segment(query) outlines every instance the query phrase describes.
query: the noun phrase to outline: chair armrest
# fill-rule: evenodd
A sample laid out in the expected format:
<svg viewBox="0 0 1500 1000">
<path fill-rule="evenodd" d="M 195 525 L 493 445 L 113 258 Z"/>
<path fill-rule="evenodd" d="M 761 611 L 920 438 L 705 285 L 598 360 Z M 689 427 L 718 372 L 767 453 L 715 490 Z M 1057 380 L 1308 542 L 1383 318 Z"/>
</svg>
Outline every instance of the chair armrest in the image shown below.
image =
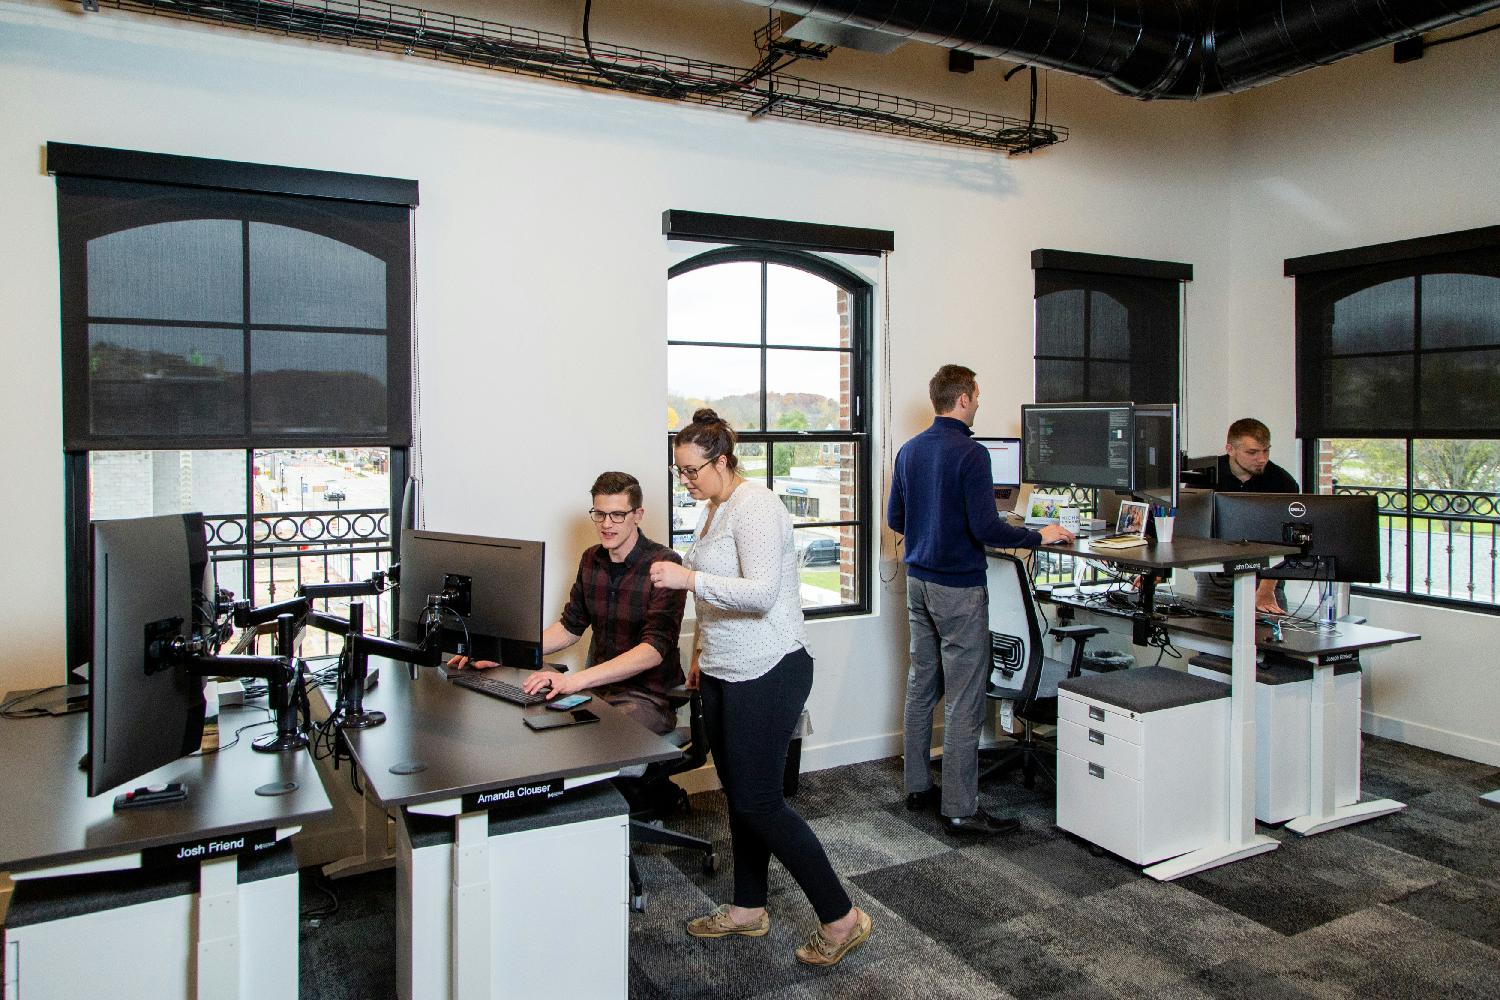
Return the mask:
<svg viewBox="0 0 1500 1000">
<path fill-rule="evenodd" d="M 664 693 L 669 705 L 675 709 L 687 704 L 698 694 L 698 688 L 690 688 L 685 685 L 679 685 L 668 690 Z"/>
<path fill-rule="evenodd" d="M 1054 626 L 1050 627 L 1050 633 L 1059 638 L 1069 638 L 1080 640 L 1105 633 L 1107 629 L 1101 626 L 1078 624 L 1080 625 Z"/>
</svg>

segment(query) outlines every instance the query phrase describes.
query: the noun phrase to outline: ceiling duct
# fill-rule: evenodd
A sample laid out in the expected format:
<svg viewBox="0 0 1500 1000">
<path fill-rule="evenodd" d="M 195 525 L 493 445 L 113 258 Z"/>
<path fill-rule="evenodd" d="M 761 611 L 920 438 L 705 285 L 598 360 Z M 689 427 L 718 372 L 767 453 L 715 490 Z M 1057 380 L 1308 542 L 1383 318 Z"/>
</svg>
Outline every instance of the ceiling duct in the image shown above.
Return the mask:
<svg viewBox="0 0 1500 1000">
<path fill-rule="evenodd" d="M 745 0 L 798 15 L 993 57 L 1054 69 L 1096 80 L 1118 93 L 1142 99 L 1193 99 L 1244 90 L 1419 34 L 1500 6 L 1500 0 L 1247 0 L 1221 3 L 1211 0 L 871 0 Z"/>
</svg>

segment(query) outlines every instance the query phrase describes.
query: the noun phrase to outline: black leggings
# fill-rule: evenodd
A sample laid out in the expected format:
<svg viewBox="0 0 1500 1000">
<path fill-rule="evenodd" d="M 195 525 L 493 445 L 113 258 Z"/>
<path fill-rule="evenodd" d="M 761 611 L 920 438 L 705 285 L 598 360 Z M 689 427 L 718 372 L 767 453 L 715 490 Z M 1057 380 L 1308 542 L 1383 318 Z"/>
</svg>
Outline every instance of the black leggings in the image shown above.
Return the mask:
<svg viewBox="0 0 1500 1000">
<path fill-rule="evenodd" d="M 811 902 L 821 923 L 830 923 L 848 914 L 852 905 L 814 832 L 784 800 L 783 781 L 788 745 L 812 685 L 813 660 L 803 647 L 785 655 L 769 673 L 750 681 L 728 682 L 705 675 L 701 677 L 701 691 L 710 746 L 729 807 L 735 884 L 733 903 L 739 907 L 754 908 L 766 906 L 769 858 L 774 855 L 798 883 Z"/>
</svg>

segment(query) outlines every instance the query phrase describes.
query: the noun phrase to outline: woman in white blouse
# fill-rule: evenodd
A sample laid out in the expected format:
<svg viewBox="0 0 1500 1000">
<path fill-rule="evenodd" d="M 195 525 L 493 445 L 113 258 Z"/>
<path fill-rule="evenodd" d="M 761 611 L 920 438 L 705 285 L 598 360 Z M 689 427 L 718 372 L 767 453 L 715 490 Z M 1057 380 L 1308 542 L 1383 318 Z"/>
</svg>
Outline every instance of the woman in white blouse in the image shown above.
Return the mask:
<svg viewBox="0 0 1500 1000">
<path fill-rule="evenodd" d="M 871 917 L 852 904 L 815 834 L 783 798 L 783 776 L 788 745 L 812 685 L 813 661 L 806 648 L 791 517 L 772 491 L 737 474 L 734 431 L 711 409 L 699 409 L 674 440 L 676 472 L 693 498 L 709 501 L 683 565 L 662 561 L 650 567 L 653 584 L 670 589 L 691 589 L 696 598 L 697 646 L 691 677 L 699 677 L 710 747 L 729 806 L 734 870 L 734 899 L 687 924 L 693 937 L 762 936 L 770 930 L 766 901 L 769 858 L 775 855 L 807 895 L 822 925 L 795 954 L 805 964 L 834 965 L 870 935 Z"/>
</svg>

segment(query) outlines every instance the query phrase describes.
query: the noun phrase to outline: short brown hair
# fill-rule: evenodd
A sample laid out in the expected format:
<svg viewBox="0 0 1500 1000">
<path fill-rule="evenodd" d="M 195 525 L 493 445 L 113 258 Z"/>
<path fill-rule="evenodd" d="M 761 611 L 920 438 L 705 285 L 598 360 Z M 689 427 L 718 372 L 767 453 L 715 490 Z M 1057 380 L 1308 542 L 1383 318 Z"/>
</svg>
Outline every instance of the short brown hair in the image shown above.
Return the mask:
<svg viewBox="0 0 1500 1000">
<path fill-rule="evenodd" d="M 642 491 L 638 480 L 634 476 L 624 472 L 614 471 L 606 471 L 598 476 L 594 482 L 590 492 L 591 497 L 606 496 L 625 494 L 632 509 L 641 508 L 643 501 Z"/>
<path fill-rule="evenodd" d="M 721 456 L 727 456 L 727 468 L 732 474 L 737 468 L 738 460 L 734 453 L 737 436 L 732 427 L 712 409 L 705 407 L 694 412 L 692 421 L 678 432 L 674 442 L 676 446 L 696 445 L 703 450 L 708 463 L 713 463 Z"/>
<path fill-rule="evenodd" d="M 940 414 L 952 411 L 957 403 L 959 396 L 966 394 L 972 397 L 976 390 L 975 372 L 965 366 L 950 364 L 940 367 L 929 383 L 929 394 L 935 413 Z"/>
<path fill-rule="evenodd" d="M 1254 418 L 1247 417 L 1236 420 L 1229 426 L 1225 443 L 1232 443 L 1240 438 L 1247 437 L 1251 438 L 1264 447 L 1270 447 L 1271 437 L 1269 429 L 1264 423 Z"/>
</svg>

